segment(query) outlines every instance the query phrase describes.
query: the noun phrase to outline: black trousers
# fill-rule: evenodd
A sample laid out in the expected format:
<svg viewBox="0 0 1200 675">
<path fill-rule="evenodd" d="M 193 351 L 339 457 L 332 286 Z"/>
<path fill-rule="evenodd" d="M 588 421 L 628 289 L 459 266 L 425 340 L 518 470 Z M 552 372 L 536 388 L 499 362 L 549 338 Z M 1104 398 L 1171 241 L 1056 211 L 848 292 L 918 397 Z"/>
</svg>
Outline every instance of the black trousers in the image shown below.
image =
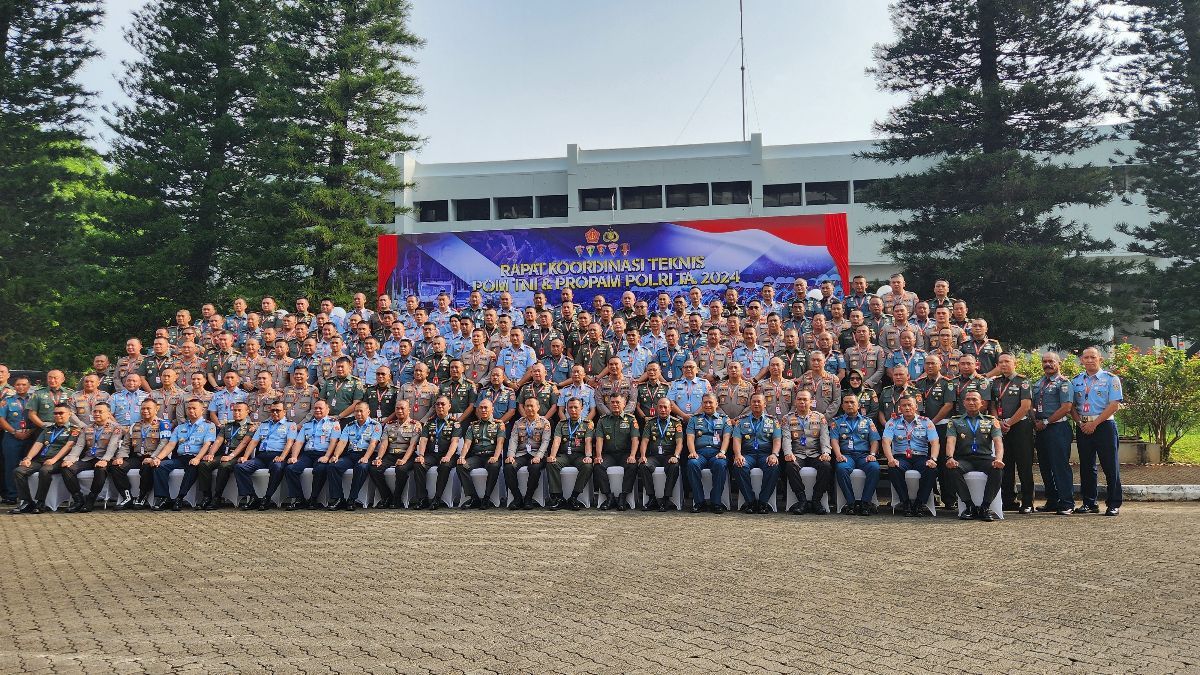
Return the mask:
<svg viewBox="0 0 1200 675">
<path fill-rule="evenodd" d="M 221 461 L 217 456 L 211 460 L 203 461 L 199 464 L 198 485 L 198 499 L 203 500 L 207 498 L 219 498 L 223 495 L 230 478 L 238 461 Z"/>
<path fill-rule="evenodd" d="M 96 458 L 81 458 L 69 467 L 63 467 L 61 473 L 64 484 L 70 494 L 74 495 L 81 492 L 81 488 L 78 477 L 78 473 L 89 470 L 93 470 L 93 477 L 88 496 L 94 498 L 99 494 L 108 478 L 108 469 L 103 467 L 96 468 Z"/>
<path fill-rule="evenodd" d="M 656 468 L 663 467 L 666 475 L 663 499 L 673 499 L 674 489 L 680 473 L 680 462 L 671 463 L 669 460 L 673 455 L 665 453 L 661 455 L 653 454 L 647 454 L 646 462 L 639 467 L 643 485 L 643 489 L 650 497 L 657 497 L 654 493 L 653 475 Z"/>
<path fill-rule="evenodd" d="M 457 466 L 456 461 L 453 457 L 450 462 L 437 462 L 437 476 L 435 489 L 435 493 L 432 498 L 435 501 L 442 501 L 445 489 L 448 484 L 450 477 Z M 423 479 L 420 483 L 424 483 Z"/>
<path fill-rule="evenodd" d="M 607 469 L 616 466 L 623 466 L 623 475 L 621 485 L 621 494 L 632 493 L 638 472 L 638 465 L 636 461 L 626 462 L 629 453 L 615 452 L 605 454 L 599 464 L 593 470 L 593 482 L 596 489 L 606 496 L 612 496 Z"/>
<path fill-rule="evenodd" d="M 143 462 L 147 457 L 137 456 L 123 458 L 121 465 L 110 462 L 109 469 L 109 474 L 118 490 L 122 492 L 131 491 L 131 482 L 128 475 L 129 471 L 139 471 L 139 496 L 148 498 L 152 494 L 153 486 L 154 467 Z"/>
<path fill-rule="evenodd" d="M 793 492 L 800 501 L 807 501 L 820 502 L 821 498 L 832 488 L 833 470 L 831 461 L 822 461 L 816 457 L 796 457 L 795 461 L 783 462 L 785 476 Z M 818 471 L 812 495 L 806 495 L 800 471 L 804 467 L 810 467 Z"/>
<path fill-rule="evenodd" d="M 956 500 L 956 491 L 952 471 L 945 467 L 947 457 L 945 452 L 947 431 L 948 424 L 936 425 L 938 435 L 940 451 L 937 460 L 937 467 L 939 479 L 939 493 L 943 504 L 947 506 L 953 506 Z"/>
<path fill-rule="evenodd" d="M 984 472 L 987 477 L 982 504 L 982 508 L 989 508 L 999 491 L 1002 474 L 1002 470 L 993 468 L 992 463 L 992 458 L 960 458 L 956 457 L 959 467 L 951 472 L 955 481 L 956 494 L 962 496 L 963 502 L 970 502 L 970 493 L 965 478 L 966 474 L 973 471 Z"/>
<path fill-rule="evenodd" d="M 404 455 L 390 452 L 383 455 L 380 466 L 375 466 L 373 462 L 369 465 L 368 472 L 370 479 L 385 501 L 391 501 L 397 496 L 403 496 L 410 472 L 415 464 L 415 452 L 411 455 L 409 461 L 402 465 L 396 464 Z M 395 489 L 390 488 L 387 484 L 385 474 L 386 470 L 395 466 Z"/>
<path fill-rule="evenodd" d="M 532 463 L 533 456 L 528 454 L 519 454 L 514 457 L 514 463 L 504 463 L 504 476 L 507 489 L 513 495 L 519 495 L 518 471 L 523 467 L 528 468 L 528 479 L 524 499 L 529 500 L 536 494 L 542 472 L 546 464 L 545 457 L 538 463 Z"/>
<path fill-rule="evenodd" d="M 1001 493 L 1003 503 L 1006 507 L 1015 503 L 1016 499 L 1015 483 L 1018 476 L 1021 483 L 1021 504 L 1032 507 L 1034 500 L 1033 460 L 1034 448 L 1034 427 L 1032 419 L 1027 417 L 1011 427 L 1008 433 L 1003 436 L 1005 466 L 1003 470 Z"/>
<path fill-rule="evenodd" d="M 61 470 L 61 464 L 45 465 L 40 457 L 31 460 L 31 464 L 27 467 L 18 465 L 13 471 L 13 478 L 18 495 L 21 500 L 43 502 L 47 495 L 52 481 L 53 475 Z M 38 476 L 36 493 L 31 496 L 28 484 L 29 477 L 35 474 Z"/>
<path fill-rule="evenodd" d="M 499 460 L 493 463 L 488 461 L 494 453 L 491 452 L 476 454 L 472 453 L 465 458 L 465 464 L 457 464 L 456 469 L 460 483 L 467 496 L 471 498 L 477 498 L 488 499 L 492 493 L 498 482 L 501 464 Z M 470 474 L 472 470 L 483 468 L 487 472 L 484 495 L 478 494 Z"/>
</svg>

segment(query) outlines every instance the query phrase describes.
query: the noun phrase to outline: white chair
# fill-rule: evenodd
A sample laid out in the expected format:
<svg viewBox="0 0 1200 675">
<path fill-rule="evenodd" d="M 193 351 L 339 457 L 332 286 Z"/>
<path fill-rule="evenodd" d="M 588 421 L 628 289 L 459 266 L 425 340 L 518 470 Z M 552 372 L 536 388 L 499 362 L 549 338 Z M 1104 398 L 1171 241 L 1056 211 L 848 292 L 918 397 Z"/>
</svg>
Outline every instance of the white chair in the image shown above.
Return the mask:
<svg viewBox="0 0 1200 675">
<path fill-rule="evenodd" d="M 523 467 L 518 468 L 517 475 L 517 486 L 522 496 L 527 493 L 529 473 L 528 467 Z M 543 474 L 539 484 L 537 492 L 534 496 L 534 501 L 544 508 L 546 502 L 548 486 Z M 508 494 L 509 499 L 512 499 L 512 495 Z"/>
<path fill-rule="evenodd" d="M 303 491 L 312 498 L 312 467 L 304 469 L 301 480 Z M 353 477 L 353 470 L 346 470 L 342 476 L 342 489 L 344 495 L 349 495 Z M 320 495 L 317 495 L 319 504 L 328 506 L 328 481 L 334 478 L 331 476 L 327 476 L 326 486 L 322 490 Z"/>
<path fill-rule="evenodd" d="M 905 480 L 909 495 L 914 498 L 918 494 L 921 473 L 913 469 L 905 471 Z M 936 517 L 936 504 L 932 490 L 927 501 L 927 506 L 931 513 Z M 890 506 L 894 512 L 899 503 L 899 497 L 896 492 L 892 489 L 890 500 Z"/>
<path fill-rule="evenodd" d="M 178 496 L 184 474 L 184 469 L 173 469 L 170 474 L 168 483 L 169 491 L 169 496 Z M 184 496 L 184 501 L 193 506 L 197 503 L 197 496 L 198 488 L 194 483 L 187 495 Z"/>
<path fill-rule="evenodd" d="M 475 488 L 476 494 L 482 495 L 486 487 L 487 470 L 483 468 L 477 468 L 470 471 L 470 477 Z M 498 480 L 491 493 L 485 497 L 496 507 L 499 507 L 501 500 L 501 486 L 502 480 Z M 465 497 L 465 490 L 462 496 Z"/>
<path fill-rule="evenodd" d="M 978 506 L 982 504 L 983 496 L 987 481 L 987 473 L 972 471 L 965 474 L 965 481 L 969 490 L 972 504 Z M 998 519 L 1004 520 L 1001 495 L 997 493 L 990 506 L 991 511 L 995 514 Z M 965 510 L 966 506 L 959 495 L 958 512 L 959 516 Z"/>
<path fill-rule="evenodd" d="M 61 504 L 66 500 L 65 488 L 61 480 L 61 476 L 56 474 L 52 478 L 45 500 L 46 509 L 56 511 Z M 29 490 L 31 495 L 36 495 L 38 479 L 36 471 L 28 477 Z"/>
<path fill-rule="evenodd" d="M 625 470 L 624 466 L 612 466 L 607 468 L 607 477 L 609 484 L 611 494 L 618 497 L 621 493 Z M 626 498 L 627 507 L 631 509 L 635 507 L 634 491 L 631 491 Z"/>
<path fill-rule="evenodd" d="M 707 500 L 707 496 L 711 494 L 712 486 L 712 473 L 710 469 L 704 468 L 701 473 L 702 475 L 702 486 L 705 494 L 698 496 L 701 498 Z M 722 494 L 722 503 L 727 509 L 730 508 L 730 489 L 731 491 L 729 476 L 727 476 Z M 697 495 L 692 495 L 693 502 L 697 501 Z"/>
<path fill-rule="evenodd" d="M 564 466 L 562 473 L 558 474 L 563 477 L 563 498 L 569 497 L 575 490 L 575 482 L 580 476 L 580 470 L 572 466 Z M 580 494 L 580 500 L 585 508 L 592 508 L 592 485 L 589 479 L 588 483 Z M 666 483 L 666 473 L 662 474 L 662 482 Z"/>
<path fill-rule="evenodd" d="M 763 475 L 763 470 L 757 467 L 753 467 L 750 472 L 751 484 L 753 494 L 757 495 L 761 494 Z M 766 503 L 773 513 L 777 510 L 776 497 L 773 493 Z M 784 479 L 780 471 L 780 481 Z"/>
<path fill-rule="evenodd" d="M 664 467 L 656 467 L 652 475 L 652 492 L 655 497 L 661 494 L 665 495 L 666 476 Z M 676 482 L 672 497 L 677 510 L 681 508 L 682 500 L 682 483 L 685 477 L 681 474 Z"/>
<path fill-rule="evenodd" d="M 370 488 L 368 494 L 368 505 L 372 508 L 376 507 L 382 498 L 382 493 L 375 489 L 374 481 L 369 479 L 368 482 Z M 394 494 L 395 486 L 395 467 L 393 466 L 384 470 L 384 479 L 389 488 Z M 408 486 L 411 491 L 411 485 Z M 401 496 L 402 500 L 405 497 Z"/>
<path fill-rule="evenodd" d="M 443 493 L 442 504 L 447 507 L 453 508 L 457 502 L 455 494 L 459 487 L 456 471 L 451 471 L 445 492 Z M 403 495 L 404 503 L 407 508 L 411 508 L 411 504 L 416 488 L 416 481 L 421 479 L 419 468 L 415 468 L 410 474 L 409 483 L 407 494 Z M 436 490 L 437 472 L 437 465 L 425 468 L 425 477 L 426 493 L 432 497 Z"/>
<path fill-rule="evenodd" d="M 860 469 L 853 469 L 850 475 L 852 487 L 852 491 L 856 500 L 866 500 L 868 496 L 862 494 L 865 486 L 865 472 Z M 845 504 L 845 498 L 836 479 L 836 466 L 835 473 L 834 488 L 837 493 L 837 509 L 839 512 Z M 869 497 L 873 499 L 873 494 Z"/>
<path fill-rule="evenodd" d="M 812 467 L 805 466 L 800 469 L 801 480 L 805 490 L 806 495 L 812 495 L 814 490 L 817 478 L 817 470 Z M 799 500 L 788 482 L 786 490 L 785 508 L 789 509 Z M 827 491 L 822 497 L 821 504 L 827 511 L 829 508 L 829 495 Z M 838 489 L 835 484 L 834 489 Z M 786 478 L 782 479 L 786 482 Z"/>
</svg>

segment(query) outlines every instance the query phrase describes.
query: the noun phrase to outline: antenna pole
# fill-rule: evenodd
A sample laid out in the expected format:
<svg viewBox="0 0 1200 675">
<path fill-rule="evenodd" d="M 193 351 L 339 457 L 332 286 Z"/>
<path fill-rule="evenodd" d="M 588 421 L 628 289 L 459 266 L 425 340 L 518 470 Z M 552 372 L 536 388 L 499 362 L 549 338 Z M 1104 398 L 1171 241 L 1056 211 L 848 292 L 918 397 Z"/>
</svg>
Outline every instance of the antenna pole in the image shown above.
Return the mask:
<svg viewBox="0 0 1200 675">
<path fill-rule="evenodd" d="M 742 140 L 746 141 L 746 77 L 745 54 L 744 29 L 744 0 L 739 0 L 739 37 L 741 53 L 741 116 Z"/>
</svg>

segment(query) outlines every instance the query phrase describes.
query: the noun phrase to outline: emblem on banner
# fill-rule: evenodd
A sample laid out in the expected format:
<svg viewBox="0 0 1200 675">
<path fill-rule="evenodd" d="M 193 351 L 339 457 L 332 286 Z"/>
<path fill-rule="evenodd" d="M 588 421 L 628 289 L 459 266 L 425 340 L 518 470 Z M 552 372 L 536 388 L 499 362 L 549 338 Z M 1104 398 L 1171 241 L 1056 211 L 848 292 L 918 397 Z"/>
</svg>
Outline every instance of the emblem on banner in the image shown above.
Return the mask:
<svg viewBox="0 0 1200 675">
<path fill-rule="evenodd" d="M 618 250 L 618 244 L 614 243 L 608 243 L 608 249 L 611 255 L 615 255 Z"/>
<path fill-rule="evenodd" d="M 630 251 L 630 246 L 627 242 L 620 245 L 620 248 L 623 256 L 628 256 Z"/>
<path fill-rule="evenodd" d="M 582 256 L 584 252 L 584 246 L 582 245 L 578 245 L 574 247 L 577 253 L 577 255 Z"/>
<path fill-rule="evenodd" d="M 594 228 L 590 228 L 585 232 L 584 237 L 586 242 L 593 245 L 598 243 L 601 237 L 600 232 Z"/>
<path fill-rule="evenodd" d="M 593 256 L 595 252 L 596 246 L 592 245 L 588 245 L 586 248 L 588 256 Z"/>
<path fill-rule="evenodd" d="M 603 234 L 603 241 L 607 243 L 613 243 L 619 241 L 619 234 L 615 230 L 611 228 Z"/>
</svg>

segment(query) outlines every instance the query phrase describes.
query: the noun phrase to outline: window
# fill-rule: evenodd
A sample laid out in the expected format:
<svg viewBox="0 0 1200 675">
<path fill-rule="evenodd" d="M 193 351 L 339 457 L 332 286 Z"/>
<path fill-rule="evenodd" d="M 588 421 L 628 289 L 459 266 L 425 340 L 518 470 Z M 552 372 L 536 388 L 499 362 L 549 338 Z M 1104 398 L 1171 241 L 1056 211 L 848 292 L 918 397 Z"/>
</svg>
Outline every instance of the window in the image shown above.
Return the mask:
<svg viewBox="0 0 1200 675">
<path fill-rule="evenodd" d="M 580 189 L 580 209 L 583 211 L 615 210 L 615 188 L 591 188 L 591 189 Z"/>
<path fill-rule="evenodd" d="M 449 220 L 449 208 L 447 200 L 435 200 L 431 201 L 418 201 L 413 204 L 417 213 L 419 222 L 441 222 Z"/>
<path fill-rule="evenodd" d="M 497 211 L 499 219 L 514 219 L 533 218 L 533 196 L 527 196 L 525 197 L 509 197 L 496 199 Z"/>
<path fill-rule="evenodd" d="M 662 208 L 662 185 L 650 186 L 624 187 L 620 188 L 621 204 L 621 209 L 637 209 Z"/>
<path fill-rule="evenodd" d="M 871 200 L 867 197 L 868 191 L 874 189 L 878 186 L 881 179 L 857 179 L 853 181 L 853 200 L 855 204 L 861 204 L 870 203 Z"/>
<path fill-rule="evenodd" d="M 486 198 L 481 199 L 463 199 L 455 200 L 456 221 L 490 220 L 491 216 L 490 211 L 490 200 Z"/>
<path fill-rule="evenodd" d="M 711 184 L 713 205 L 750 204 L 751 181 L 734 181 L 732 182 L 715 182 Z"/>
<path fill-rule="evenodd" d="M 803 185 L 799 183 L 785 184 L 763 185 L 764 194 L 763 207 L 779 207 L 802 206 L 802 201 Z"/>
<path fill-rule="evenodd" d="M 709 202 L 708 183 L 697 183 L 693 184 L 667 185 L 667 207 L 688 207 L 707 206 Z"/>
<path fill-rule="evenodd" d="M 567 195 L 544 195 L 537 197 L 538 211 L 538 217 L 544 218 L 557 217 L 567 217 Z"/>
<path fill-rule="evenodd" d="M 849 181 L 837 181 L 835 182 L 821 182 L 805 183 L 805 195 L 806 205 L 849 204 Z"/>
</svg>

